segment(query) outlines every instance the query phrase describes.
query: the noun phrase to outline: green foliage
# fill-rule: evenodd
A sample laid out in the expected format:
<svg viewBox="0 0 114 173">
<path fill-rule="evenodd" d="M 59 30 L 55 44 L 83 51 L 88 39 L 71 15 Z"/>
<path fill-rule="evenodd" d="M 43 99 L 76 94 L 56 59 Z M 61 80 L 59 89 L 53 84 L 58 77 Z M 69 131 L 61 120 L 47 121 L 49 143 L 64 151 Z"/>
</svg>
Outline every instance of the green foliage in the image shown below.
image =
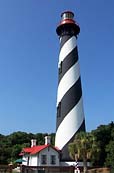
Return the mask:
<svg viewBox="0 0 114 173">
<path fill-rule="evenodd" d="M 73 142 L 69 144 L 69 152 L 72 158 L 76 160 L 80 159 L 83 160 L 84 170 L 84 172 L 87 172 L 87 163 L 88 159 L 91 159 L 91 162 L 93 158 L 97 158 L 99 151 L 100 151 L 95 139 L 95 138 L 92 133 L 80 132 L 75 136 L 75 138 Z"/>
<path fill-rule="evenodd" d="M 106 166 L 111 167 L 111 168 L 113 171 L 114 173 L 114 127 L 111 131 L 111 140 L 110 140 L 108 145 L 107 145 L 105 150 L 107 154 L 106 160 L 105 163 Z"/>
<path fill-rule="evenodd" d="M 105 162 L 108 162 L 106 161 L 107 159 L 107 153 L 108 155 L 106 148 L 108 144 L 112 141 L 113 141 L 114 137 L 113 139 L 114 135 L 114 124 L 112 121 L 110 124 L 106 125 L 100 125 L 97 129 L 92 131 L 92 134 L 95 136 L 101 150 L 100 149 L 100 153 L 98 161 L 94 161 L 94 165 L 97 165 L 103 167 L 101 166 L 105 166 Z"/>
<path fill-rule="evenodd" d="M 69 146 L 69 150 L 73 159 L 74 159 L 74 156 L 76 156 L 76 155 L 72 156 L 74 155 L 72 154 L 77 154 L 77 156 L 79 159 L 86 159 L 86 160 L 91 158 L 92 159 L 94 155 L 96 159 L 96 154 L 99 153 L 100 150 L 98 144 L 95 139 L 95 136 L 91 133 L 81 132 L 77 134 L 74 141 Z"/>
<path fill-rule="evenodd" d="M 106 151 L 107 155 L 105 165 L 112 168 L 114 171 L 114 141 L 110 141 L 108 145 L 106 147 Z"/>
<path fill-rule="evenodd" d="M 19 153 L 21 152 L 22 148 L 29 147 L 30 147 L 31 143 L 31 139 L 36 139 L 37 141 L 37 145 L 41 145 L 44 144 L 44 137 L 48 134 L 46 133 L 42 134 L 44 133 L 39 133 L 35 134 L 22 132 L 18 131 L 19 132 L 15 132 L 7 136 L 5 136 L 1 134 L 0 135 L 0 164 L 7 164 L 14 161 L 19 158 Z M 55 134 L 53 133 L 48 135 L 51 135 L 52 145 L 54 145 Z"/>
<path fill-rule="evenodd" d="M 20 144 L 15 144 L 12 149 L 11 155 L 11 159 L 12 158 L 15 160 L 18 158 L 19 154 L 20 153 L 22 149 L 22 145 Z"/>
<path fill-rule="evenodd" d="M 89 133 L 83 134 L 85 133 L 78 133 L 74 142 L 69 145 L 69 149 L 71 157 L 74 159 L 76 155 L 73 154 L 79 153 L 78 154 L 77 156 L 82 159 L 82 154 L 84 157 L 86 156 L 91 159 L 93 166 L 101 166 L 99 167 L 107 166 L 112 167 L 113 170 L 114 168 L 113 164 L 114 162 L 114 122 L 112 122 L 107 125 L 101 125 L 96 129 Z M 92 142 L 93 138 L 92 136 L 94 136 L 95 141 Z M 84 154 L 84 150 L 86 150 L 86 151 Z M 90 146 L 90 151 L 89 149 Z"/>
</svg>

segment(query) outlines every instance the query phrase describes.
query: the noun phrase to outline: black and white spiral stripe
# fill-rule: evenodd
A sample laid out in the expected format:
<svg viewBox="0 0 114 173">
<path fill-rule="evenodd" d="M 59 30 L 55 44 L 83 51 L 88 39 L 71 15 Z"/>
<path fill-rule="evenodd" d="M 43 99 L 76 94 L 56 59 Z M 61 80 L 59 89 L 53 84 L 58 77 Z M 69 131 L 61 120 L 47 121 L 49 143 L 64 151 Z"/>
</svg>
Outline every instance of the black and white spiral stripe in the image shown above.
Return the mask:
<svg viewBox="0 0 114 173">
<path fill-rule="evenodd" d="M 56 132 L 55 145 L 60 149 L 63 151 L 63 155 L 67 155 L 68 145 L 71 141 L 75 135 L 80 129 L 85 130 L 84 112 L 83 109 L 82 91 L 81 86 L 80 71 L 79 67 L 78 54 L 76 42 L 76 36 L 65 35 L 61 37 L 60 42 L 60 51 L 58 67 L 59 69 L 59 81 L 58 85 L 57 102 L 57 121 L 56 128 L 57 126 Z"/>
</svg>

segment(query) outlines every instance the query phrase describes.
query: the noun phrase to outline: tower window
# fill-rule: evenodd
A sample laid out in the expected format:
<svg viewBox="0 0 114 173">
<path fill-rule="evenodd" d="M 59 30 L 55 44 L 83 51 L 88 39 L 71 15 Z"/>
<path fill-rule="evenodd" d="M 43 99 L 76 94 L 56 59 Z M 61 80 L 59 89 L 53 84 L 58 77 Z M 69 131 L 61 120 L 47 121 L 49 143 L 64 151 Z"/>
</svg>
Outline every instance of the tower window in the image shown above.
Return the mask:
<svg viewBox="0 0 114 173">
<path fill-rule="evenodd" d="M 57 108 L 57 117 L 60 117 L 61 115 L 61 102 L 60 102 Z"/>
<path fill-rule="evenodd" d="M 63 73 L 62 72 L 62 61 L 61 61 L 59 69 L 59 74 Z"/>
</svg>

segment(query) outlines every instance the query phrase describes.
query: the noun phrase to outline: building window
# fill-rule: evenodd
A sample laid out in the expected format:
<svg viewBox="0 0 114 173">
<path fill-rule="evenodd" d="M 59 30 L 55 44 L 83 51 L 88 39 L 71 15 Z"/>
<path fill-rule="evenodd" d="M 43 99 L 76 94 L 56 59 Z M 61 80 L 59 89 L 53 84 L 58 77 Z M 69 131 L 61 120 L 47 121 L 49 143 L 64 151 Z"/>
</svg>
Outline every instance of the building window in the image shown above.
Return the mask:
<svg viewBox="0 0 114 173">
<path fill-rule="evenodd" d="M 29 161 L 30 159 L 29 155 L 27 161 L 27 166 L 29 166 Z"/>
<path fill-rule="evenodd" d="M 57 117 L 60 117 L 61 115 L 61 102 L 60 102 L 57 108 Z"/>
<path fill-rule="evenodd" d="M 50 164 L 55 165 L 56 163 L 56 155 L 51 155 L 50 162 Z"/>
<path fill-rule="evenodd" d="M 41 155 L 41 164 L 47 164 L 47 155 Z"/>
</svg>

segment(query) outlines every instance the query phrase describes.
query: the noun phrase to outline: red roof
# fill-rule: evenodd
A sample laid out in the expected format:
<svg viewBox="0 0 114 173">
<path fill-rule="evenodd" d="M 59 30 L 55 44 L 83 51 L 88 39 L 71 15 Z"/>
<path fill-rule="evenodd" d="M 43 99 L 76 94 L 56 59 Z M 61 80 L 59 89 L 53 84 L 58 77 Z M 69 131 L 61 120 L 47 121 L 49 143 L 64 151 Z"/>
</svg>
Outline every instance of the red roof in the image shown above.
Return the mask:
<svg viewBox="0 0 114 173">
<path fill-rule="evenodd" d="M 22 154 L 24 152 L 25 153 L 34 154 L 38 153 L 42 150 L 48 147 L 50 147 L 57 151 L 58 153 L 60 150 L 58 148 L 54 147 L 49 144 L 47 145 L 43 145 L 35 146 L 27 148 L 23 148 Z"/>
</svg>

